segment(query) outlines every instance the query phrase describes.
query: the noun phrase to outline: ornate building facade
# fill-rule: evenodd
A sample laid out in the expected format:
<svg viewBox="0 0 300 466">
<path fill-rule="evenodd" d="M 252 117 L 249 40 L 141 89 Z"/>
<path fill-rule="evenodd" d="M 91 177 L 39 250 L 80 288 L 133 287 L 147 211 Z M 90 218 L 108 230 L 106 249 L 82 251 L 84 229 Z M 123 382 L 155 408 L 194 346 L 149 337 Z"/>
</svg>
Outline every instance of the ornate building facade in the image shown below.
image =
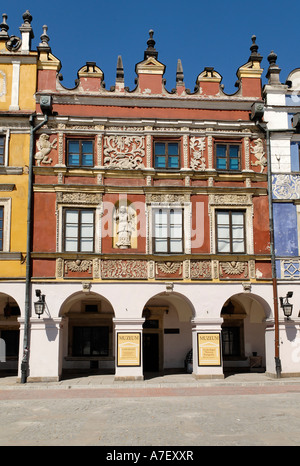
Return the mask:
<svg viewBox="0 0 300 466">
<path fill-rule="evenodd" d="M 292 70 L 284 85 L 280 80 L 280 69 L 277 63 L 277 55 L 272 51 L 268 57 L 269 63 L 269 68 L 267 73 L 268 83 L 264 88 L 265 108 L 265 123 L 267 143 L 269 150 L 269 175 L 270 191 L 272 195 L 271 229 L 273 233 L 273 260 L 274 264 L 273 276 L 277 290 L 278 304 L 277 356 L 282 366 L 288 368 L 287 372 L 292 373 L 299 371 L 299 310 L 295 306 L 299 301 L 299 201 L 300 197 L 299 182 L 299 152 L 300 136 L 299 132 L 300 100 L 300 69 Z M 285 319 L 283 307 L 288 303 L 293 304 L 292 316 Z"/>
<path fill-rule="evenodd" d="M 31 121 L 33 142 L 30 160 L 32 164 L 32 220 L 30 234 L 30 299 L 19 307 L 21 315 L 15 320 L 20 326 L 20 358 L 23 378 L 28 381 L 57 380 L 70 371 L 92 373 L 96 371 L 113 372 L 116 379 L 142 379 L 148 373 L 187 369 L 187 354 L 193 354 L 188 369 L 197 377 L 223 377 L 227 370 L 260 370 L 276 376 L 276 312 L 273 305 L 272 254 L 269 220 L 268 172 L 266 134 L 263 124 L 262 67 L 255 36 L 253 37 L 248 61 L 237 69 L 237 91 L 232 96 L 224 93 L 221 74 L 208 66 L 197 76 L 195 90 L 185 88 L 182 66 L 178 60 L 175 89 L 168 90 L 164 79 L 165 65 L 160 62 L 151 30 L 143 59 L 136 66 L 136 87 L 131 90 L 125 86 L 122 58 L 118 56 L 115 86 L 105 89 L 104 73 L 95 62 L 88 62 L 79 69 L 75 87 L 70 89 L 63 86 L 60 61 L 51 51 L 46 26 L 37 49 L 36 111 Z M 33 311 L 36 298 L 45 310 L 39 316 Z M 291 366 L 283 364 L 282 374 L 292 373 Z"/>
</svg>

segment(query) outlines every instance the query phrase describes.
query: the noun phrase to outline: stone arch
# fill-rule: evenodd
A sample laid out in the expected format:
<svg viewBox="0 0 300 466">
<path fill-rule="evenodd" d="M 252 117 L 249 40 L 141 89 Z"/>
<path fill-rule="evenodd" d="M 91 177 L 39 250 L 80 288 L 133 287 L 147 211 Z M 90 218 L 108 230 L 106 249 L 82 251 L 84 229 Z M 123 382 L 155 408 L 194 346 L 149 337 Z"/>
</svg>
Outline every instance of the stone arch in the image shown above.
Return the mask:
<svg viewBox="0 0 300 466">
<path fill-rule="evenodd" d="M 94 373 L 98 371 L 111 372 L 114 370 L 114 340 L 113 319 L 115 315 L 114 310 L 110 302 L 103 296 L 97 293 L 80 291 L 69 296 L 62 304 L 60 310 L 60 315 L 62 319 L 61 366 L 62 365 L 62 374 L 73 372 Z"/>
<path fill-rule="evenodd" d="M 195 315 L 195 311 L 194 307 L 188 298 L 180 293 L 171 291 L 161 292 L 150 297 L 145 304 L 142 315 L 145 319 L 143 326 L 143 364 L 144 372 L 170 372 L 174 371 L 176 372 L 185 370 L 185 359 L 192 346 L 192 327 L 191 321 Z"/>
<path fill-rule="evenodd" d="M 222 327 L 222 346 L 223 364 L 224 372 L 228 371 L 233 372 L 256 370 L 262 371 L 266 364 L 265 334 L 266 326 L 266 320 L 271 314 L 271 310 L 269 305 L 264 299 L 257 295 L 252 293 L 237 293 L 228 298 L 223 305 L 220 316 L 223 320 Z"/>
<path fill-rule="evenodd" d="M 21 315 L 20 307 L 15 299 L 11 295 L 1 292 L 0 295 L 0 363 L 0 376 L 9 373 L 16 374 L 18 370 L 18 362 L 20 346 L 20 326 L 18 319 Z"/>
</svg>

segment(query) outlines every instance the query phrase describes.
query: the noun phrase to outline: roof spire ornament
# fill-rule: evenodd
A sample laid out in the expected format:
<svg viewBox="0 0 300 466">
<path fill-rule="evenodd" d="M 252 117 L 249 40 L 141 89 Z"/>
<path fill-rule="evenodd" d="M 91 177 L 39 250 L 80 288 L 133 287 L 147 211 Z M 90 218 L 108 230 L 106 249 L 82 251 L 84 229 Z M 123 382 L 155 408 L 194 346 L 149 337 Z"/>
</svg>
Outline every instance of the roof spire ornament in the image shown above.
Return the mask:
<svg viewBox="0 0 300 466">
<path fill-rule="evenodd" d="M 119 81 L 119 82 L 124 80 L 124 71 L 122 59 L 121 55 L 119 55 L 118 58 L 117 63 L 116 80 Z"/>
<path fill-rule="evenodd" d="M 277 60 L 277 54 L 273 51 L 272 50 L 267 58 L 270 64 L 267 72 L 266 77 L 268 80 L 268 84 L 271 85 L 276 85 L 281 84 L 280 82 L 279 75 L 281 70 L 277 64 L 276 62 Z"/>
<path fill-rule="evenodd" d="M 183 71 L 182 64 L 180 59 L 179 58 L 177 64 L 176 79 L 176 83 L 179 84 L 183 84 L 184 76 Z"/>
<path fill-rule="evenodd" d="M 8 16 L 5 12 L 3 15 L 2 13 L 2 23 L 0 25 L 1 30 L 0 33 L 0 38 L 3 37 L 7 38 L 8 37 L 8 33 L 7 32 L 9 28 L 9 27 L 6 22 Z"/>
<path fill-rule="evenodd" d="M 158 53 L 154 47 L 155 43 L 154 39 L 153 38 L 154 32 L 151 28 L 149 31 L 149 38 L 147 42 L 148 48 L 145 50 L 144 55 L 144 60 L 145 60 L 149 57 L 153 57 L 156 59 L 157 59 Z"/>
<path fill-rule="evenodd" d="M 43 32 L 41 36 L 40 37 L 41 41 L 42 41 L 39 45 L 39 47 L 45 48 L 46 50 L 46 48 L 50 50 L 50 48 L 49 43 L 48 45 L 50 39 L 47 33 L 48 28 L 47 25 L 44 25 L 43 28 Z"/>
<path fill-rule="evenodd" d="M 261 62 L 263 57 L 258 53 L 258 46 L 256 43 L 256 36 L 254 35 L 252 35 L 252 44 L 250 48 L 251 54 L 249 58 L 249 61 L 256 61 Z"/>
</svg>

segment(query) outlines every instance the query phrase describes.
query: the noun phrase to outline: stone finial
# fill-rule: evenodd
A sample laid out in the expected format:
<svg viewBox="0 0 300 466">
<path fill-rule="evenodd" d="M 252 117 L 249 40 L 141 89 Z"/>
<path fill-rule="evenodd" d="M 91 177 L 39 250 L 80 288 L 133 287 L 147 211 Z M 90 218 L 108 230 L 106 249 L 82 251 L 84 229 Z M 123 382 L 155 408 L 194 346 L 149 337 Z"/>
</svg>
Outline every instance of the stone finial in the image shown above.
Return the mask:
<svg viewBox="0 0 300 466">
<path fill-rule="evenodd" d="M 48 28 L 47 25 L 44 25 L 43 28 L 43 32 L 41 36 L 40 35 L 41 43 L 40 42 L 39 47 L 46 48 L 50 49 L 49 44 L 48 45 L 50 39 L 47 33 Z"/>
<path fill-rule="evenodd" d="M 267 58 L 269 62 L 269 67 L 266 76 L 268 80 L 268 84 L 272 85 L 276 85 L 281 84 L 280 82 L 279 75 L 281 70 L 277 64 L 276 62 L 277 60 L 277 56 L 275 52 L 271 51 Z"/>
<path fill-rule="evenodd" d="M 153 57 L 156 59 L 157 59 L 158 53 L 154 47 L 155 43 L 154 39 L 153 38 L 154 32 L 151 28 L 149 31 L 149 38 L 147 42 L 148 48 L 145 50 L 144 55 L 144 60 L 145 60 L 149 57 Z"/>
<path fill-rule="evenodd" d="M 122 58 L 119 54 L 117 62 L 116 79 L 119 82 L 124 80 L 124 70 L 123 65 Z"/>
<path fill-rule="evenodd" d="M 9 27 L 6 22 L 8 16 L 5 12 L 3 15 L 2 13 L 2 23 L 0 25 L 1 30 L 0 33 L 0 37 L 8 38 L 8 32 Z"/>
<path fill-rule="evenodd" d="M 249 61 L 256 61 L 261 62 L 263 57 L 258 53 L 258 46 L 256 43 L 256 37 L 254 34 L 251 39 L 252 39 L 252 44 L 250 48 L 251 54 L 249 58 Z"/>
<path fill-rule="evenodd" d="M 183 84 L 184 76 L 183 71 L 182 64 L 180 59 L 179 58 L 177 64 L 176 79 L 176 83 L 179 84 Z"/>
<path fill-rule="evenodd" d="M 30 10 L 26 10 L 24 14 L 22 16 L 24 21 L 24 25 L 30 25 L 32 21 L 32 16 L 29 11 Z"/>
</svg>

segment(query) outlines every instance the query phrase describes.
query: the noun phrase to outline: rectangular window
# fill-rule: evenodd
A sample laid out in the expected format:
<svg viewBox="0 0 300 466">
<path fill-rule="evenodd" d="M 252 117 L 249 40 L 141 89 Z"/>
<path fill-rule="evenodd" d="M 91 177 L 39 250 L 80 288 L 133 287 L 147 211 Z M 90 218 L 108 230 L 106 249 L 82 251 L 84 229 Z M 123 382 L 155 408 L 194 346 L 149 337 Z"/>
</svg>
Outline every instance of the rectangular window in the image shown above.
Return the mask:
<svg viewBox="0 0 300 466">
<path fill-rule="evenodd" d="M 95 326 L 87 327 L 83 326 L 81 327 L 73 327 L 73 339 L 72 356 L 88 356 L 109 356 L 109 326 Z"/>
<path fill-rule="evenodd" d="M 222 329 L 222 348 L 223 356 L 228 356 L 235 357 L 240 356 L 240 328 L 238 327 L 225 327 L 223 328 Z"/>
<path fill-rule="evenodd" d="M 3 251 L 3 242 L 4 224 L 4 207 L 2 206 L 0 206 L 0 251 Z"/>
<path fill-rule="evenodd" d="M 5 159 L 4 161 L 5 157 L 5 138 L 4 136 L 0 136 L 0 165 L 4 165 Z"/>
<path fill-rule="evenodd" d="M 67 162 L 68 166 L 81 167 L 91 167 L 94 165 L 93 156 L 94 144 L 92 140 L 72 140 L 67 140 Z"/>
<path fill-rule="evenodd" d="M 161 253 L 174 254 L 183 252 L 183 213 L 182 209 L 158 209 L 154 211 L 154 253 Z"/>
<path fill-rule="evenodd" d="M 216 224 L 217 246 L 217 253 L 245 253 L 245 211 L 229 210 L 230 211 L 220 210 L 216 212 Z"/>
<path fill-rule="evenodd" d="M 158 141 L 154 143 L 154 164 L 155 168 L 160 169 L 180 169 L 179 152 L 179 142 L 172 142 Z"/>
<path fill-rule="evenodd" d="M 236 171 L 240 170 L 240 144 L 218 143 L 215 145 L 216 157 L 216 166 L 217 170 L 232 170 Z"/>
<path fill-rule="evenodd" d="M 65 209 L 64 214 L 64 250 L 67 252 L 94 252 L 94 210 L 82 209 Z"/>
</svg>

